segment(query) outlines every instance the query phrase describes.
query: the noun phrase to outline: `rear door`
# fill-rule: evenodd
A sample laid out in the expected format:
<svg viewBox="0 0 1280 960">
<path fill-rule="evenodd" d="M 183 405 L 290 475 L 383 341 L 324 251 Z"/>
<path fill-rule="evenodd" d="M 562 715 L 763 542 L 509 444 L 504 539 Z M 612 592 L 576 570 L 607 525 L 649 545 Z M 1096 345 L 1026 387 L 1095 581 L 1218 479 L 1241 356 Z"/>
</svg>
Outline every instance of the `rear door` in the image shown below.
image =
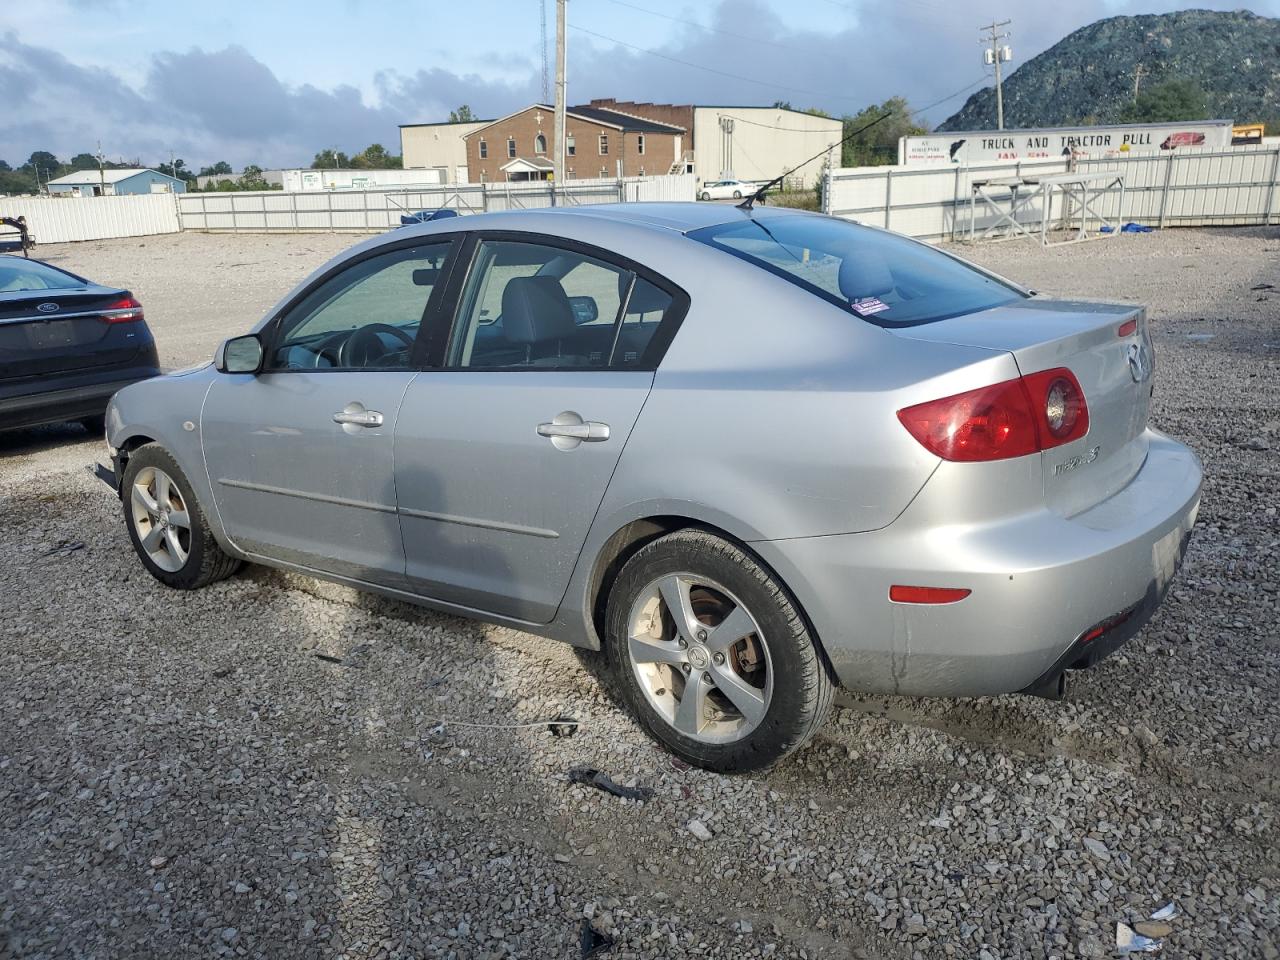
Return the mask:
<svg viewBox="0 0 1280 960">
<path fill-rule="evenodd" d="M 552 620 L 616 464 L 652 384 L 656 364 L 688 302 L 684 294 L 664 280 L 607 252 L 525 235 L 487 235 L 478 239 L 447 347 L 441 343 L 439 368 L 421 373 L 408 388 L 395 437 L 396 480 L 410 588 L 424 596 L 534 622 Z"/>
<path fill-rule="evenodd" d="M 371 583 L 401 587 L 404 581 L 404 557 L 397 514 L 393 461 L 393 435 L 402 400 L 415 374 L 423 316 L 434 306 L 452 247 L 448 239 L 424 238 L 377 250 L 343 266 L 305 292 L 264 333 L 268 356 L 263 371 L 255 375 L 220 374 L 211 387 L 201 415 L 203 451 L 216 503 L 227 534 L 244 551 Z"/>
</svg>

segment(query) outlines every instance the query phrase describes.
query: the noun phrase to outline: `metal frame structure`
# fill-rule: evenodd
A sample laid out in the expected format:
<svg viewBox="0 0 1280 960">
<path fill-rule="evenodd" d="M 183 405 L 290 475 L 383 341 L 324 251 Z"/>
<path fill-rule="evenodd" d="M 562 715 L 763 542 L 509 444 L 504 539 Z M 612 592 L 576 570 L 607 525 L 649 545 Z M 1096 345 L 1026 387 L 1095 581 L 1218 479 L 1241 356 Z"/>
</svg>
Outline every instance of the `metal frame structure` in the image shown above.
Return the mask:
<svg viewBox="0 0 1280 960">
<path fill-rule="evenodd" d="M 1124 174 L 1113 171 L 1087 172 L 1076 171 L 1040 177 L 1006 177 L 972 181 L 969 202 L 969 226 L 967 242 L 995 241 L 1037 236 L 1020 217 L 1018 213 L 1040 206 L 1038 235 L 1042 246 L 1048 247 L 1116 236 L 1123 215 L 1125 183 Z M 1078 220 L 1074 238 L 1050 241 L 1050 226 L 1055 220 L 1053 213 L 1055 194 L 1061 197 L 1059 222 L 1069 231 L 1071 222 Z M 1118 186 L 1118 200 L 1115 216 L 1110 218 L 1097 210 L 1098 201 Z M 996 220 L 978 234 L 979 202 L 996 215 Z M 1090 232 L 1090 219 L 1098 221 L 1098 230 Z M 991 189 L 1008 192 L 993 195 Z"/>
</svg>

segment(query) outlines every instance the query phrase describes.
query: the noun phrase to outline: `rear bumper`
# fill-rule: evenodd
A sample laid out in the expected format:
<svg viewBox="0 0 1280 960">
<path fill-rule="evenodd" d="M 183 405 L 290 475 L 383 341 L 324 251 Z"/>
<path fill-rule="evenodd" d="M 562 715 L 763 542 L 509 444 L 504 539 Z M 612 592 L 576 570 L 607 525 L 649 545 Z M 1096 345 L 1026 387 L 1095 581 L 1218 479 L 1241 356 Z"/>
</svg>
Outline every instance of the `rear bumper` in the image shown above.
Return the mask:
<svg viewBox="0 0 1280 960">
<path fill-rule="evenodd" d="M 891 526 L 871 533 L 765 542 L 753 544 L 791 587 L 814 626 L 843 686 L 857 691 L 927 696 L 978 696 L 1020 691 L 1035 687 L 1067 667 L 1090 665 L 1137 632 L 1155 611 L 1179 565 L 1198 510 L 1203 470 L 1194 454 L 1183 445 L 1152 431 L 1147 459 L 1128 485 L 1105 501 L 1069 519 L 1042 508 L 994 523 L 958 524 L 949 528 L 911 523 L 915 503 Z M 936 605 L 898 604 L 887 599 L 893 584 L 967 588 L 973 592 L 960 602 Z"/>
<path fill-rule="evenodd" d="M 51 376 L 37 383 L 28 383 L 19 388 L 7 389 L 0 384 L 0 430 L 27 427 L 103 415 L 114 393 L 123 387 L 161 374 L 158 366 L 153 362 L 126 368 L 117 368 L 66 375 Z"/>
</svg>

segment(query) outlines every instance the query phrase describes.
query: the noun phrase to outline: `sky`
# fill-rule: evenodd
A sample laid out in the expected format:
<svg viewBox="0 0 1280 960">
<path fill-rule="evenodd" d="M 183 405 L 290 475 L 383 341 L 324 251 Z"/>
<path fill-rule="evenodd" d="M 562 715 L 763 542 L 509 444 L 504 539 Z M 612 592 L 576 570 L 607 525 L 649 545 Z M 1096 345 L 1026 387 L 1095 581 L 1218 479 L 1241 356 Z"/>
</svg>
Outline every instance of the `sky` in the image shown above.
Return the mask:
<svg viewBox="0 0 1280 960">
<path fill-rule="evenodd" d="M 398 124 L 446 120 L 450 110 L 467 103 L 480 118 L 495 118 L 542 99 L 542 0 L 254 0 L 220 0 L 206 11 L 156 0 L 0 0 L 0 158 L 18 166 L 35 150 L 50 150 L 62 159 L 100 147 L 108 158 L 167 164 L 171 150 L 194 170 L 219 160 L 270 167 L 306 166 L 325 146 L 355 153 L 376 141 L 399 153 Z M 1009 18 L 1015 68 L 1077 28 L 1102 17 L 1193 8 L 1239 9 L 1240 2 L 1157 0 L 791 0 L 567 0 L 568 103 L 584 103 L 593 97 L 703 104 L 770 104 L 779 100 L 840 115 L 904 94 L 926 123 L 941 122 L 991 79 L 981 60 L 979 25 Z M 1262 15 L 1280 16 L 1280 0 L 1255 0 L 1248 8 Z M 550 40 L 554 44 L 555 0 L 546 0 Z"/>
</svg>

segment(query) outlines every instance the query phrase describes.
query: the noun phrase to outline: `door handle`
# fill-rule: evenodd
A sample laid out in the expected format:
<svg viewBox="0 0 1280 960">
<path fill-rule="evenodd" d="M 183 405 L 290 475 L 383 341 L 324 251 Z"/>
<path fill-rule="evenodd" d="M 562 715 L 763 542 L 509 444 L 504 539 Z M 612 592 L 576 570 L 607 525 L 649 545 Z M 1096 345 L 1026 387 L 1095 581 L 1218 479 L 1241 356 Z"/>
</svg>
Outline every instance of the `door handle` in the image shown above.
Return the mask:
<svg viewBox="0 0 1280 960">
<path fill-rule="evenodd" d="M 384 422 L 383 414 L 375 410 L 366 410 L 360 403 L 350 403 L 341 411 L 333 414 L 332 420 L 337 424 L 367 427 L 375 427 L 382 426 Z"/>
<path fill-rule="evenodd" d="M 552 440 L 553 445 L 562 450 L 575 449 L 581 442 L 603 442 L 610 438 L 610 426 L 602 422 L 583 420 L 580 415 L 572 411 L 565 411 L 555 417 L 552 421 L 539 424 L 536 429 L 538 435 Z"/>
</svg>

